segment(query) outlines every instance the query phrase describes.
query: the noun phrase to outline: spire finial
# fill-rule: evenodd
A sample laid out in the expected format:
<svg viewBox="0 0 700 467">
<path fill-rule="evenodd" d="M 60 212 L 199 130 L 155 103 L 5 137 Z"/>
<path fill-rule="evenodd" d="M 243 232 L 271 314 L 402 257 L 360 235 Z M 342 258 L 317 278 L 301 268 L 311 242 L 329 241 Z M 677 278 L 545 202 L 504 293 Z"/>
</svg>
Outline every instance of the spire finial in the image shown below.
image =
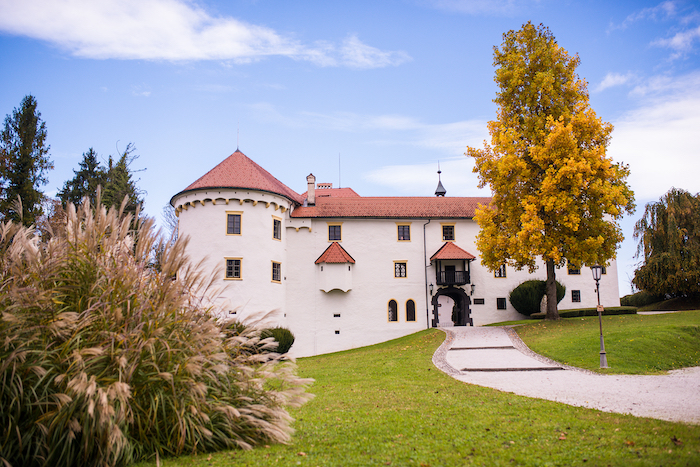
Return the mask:
<svg viewBox="0 0 700 467">
<path fill-rule="evenodd" d="M 446 189 L 444 187 L 441 182 L 441 173 L 439 161 L 438 162 L 438 171 L 437 171 L 439 179 L 438 185 L 434 194 L 438 197 L 444 197 L 446 193 Z"/>
<path fill-rule="evenodd" d="M 239 139 L 240 133 L 239 122 L 237 122 L 237 150 L 235 151 L 239 151 Z"/>
</svg>

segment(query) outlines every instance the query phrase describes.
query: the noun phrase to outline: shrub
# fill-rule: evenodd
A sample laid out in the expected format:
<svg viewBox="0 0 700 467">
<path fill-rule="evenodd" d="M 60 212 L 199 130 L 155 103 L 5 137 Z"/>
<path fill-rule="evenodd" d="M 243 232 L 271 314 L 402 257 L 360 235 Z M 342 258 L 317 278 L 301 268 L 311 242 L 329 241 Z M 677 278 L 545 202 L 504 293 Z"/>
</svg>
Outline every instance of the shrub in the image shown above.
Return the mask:
<svg viewBox="0 0 700 467">
<path fill-rule="evenodd" d="M 285 354 L 289 351 L 294 342 L 295 338 L 293 334 L 289 329 L 282 327 L 277 327 L 273 328 L 262 330 L 261 337 L 264 338 L 273 337 L 276 344 L 274 351 L 281 354 Z"/>
<path fill-rule="evenodd" d="M 293 363 L 277 353 L 254 354 L 247 351 L 261 342 L 260 333 L 250 326 L 237 333 L 229 332 L 234 326 L 214 319 L 212 286 L 217 272 L 206 275 L 186 261 L 184 238 L 171 243 L 159 239 L 153 228 L 153 220 L 124 215 L 121 210 L 93 208 L 86 202 L 78 209 L 69 204 L 64 226 L 49 239 L 42 240 L 31 230 L 9 222 L 0 223 L 0 437 L 0 464 L 31 466 L 48 465 L 124 465 L 154 455 L 176 455 L 288 441 L 292 431 L 286 407 L 300 405 L 310 397 L 304 390 L 311 381 L 296 378 Z M 153 247 L 160 247 L 160 269 L 149 267 Z"/>
<path fill-rule="evenodd" d="M 639 291 L 637 293 L 625 296 L 620 299 L 621 305 L 626 306 L 641 307 L 662 301 L 664 297 L 659 295 L 655 295 L 645 291 Z"/>
<path fill-rule="evenodd" d="M 509 297 L 510 302 L 517 311 L 522 314 L 528 316 L 540 312 L 540 306 L 543 298 L 546 292 L 546 281 L 542 280 L 529 280 L 520 284 L 511 291 Z M 557 293 L 557 302 L 560 302 L 564 297 L 566 289 L 562 284 L 556 281 Z"/>
<path fill-rule="evenodd" d="M 563 310 L 558 311 L 561 318 L 570 318 L 582 316 L 597 316 L 597 308 L 583 308 L 579 309 Z M 634 307 L 624 306 L 612 307 L 604 308 L 603 316 L 630 314 L 636 314 L 638 310 Z M 547 313 L 541 312 L 531 314 L 531 318 L 538 319 L 544 319 Z"/>
</svg>

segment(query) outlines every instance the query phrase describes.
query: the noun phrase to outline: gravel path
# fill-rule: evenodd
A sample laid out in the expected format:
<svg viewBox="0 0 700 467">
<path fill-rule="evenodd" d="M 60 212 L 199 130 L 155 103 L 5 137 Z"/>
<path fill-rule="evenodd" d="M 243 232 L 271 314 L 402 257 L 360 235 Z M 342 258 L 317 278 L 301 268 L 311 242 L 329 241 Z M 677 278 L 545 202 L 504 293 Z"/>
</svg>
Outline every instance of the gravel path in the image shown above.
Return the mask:
<svg viewBox="0 0 700 467">
<path fill-rule="evenodd" d="M 608 412 L 622 413 L 665 420 L 700 424 L 700 367 L 672 371 L 665 375 L 604 375 L 560 364 L 534 353 L 520 340 L 512 329 L 493 327 L 453 327 L 441 329 L 447 333 L 446 340 L 433 356 L 433 362 L 441 370 L 461 381 L 530 397 L 546 399 L 571 405 L 592 408 Z"/>
</svg>

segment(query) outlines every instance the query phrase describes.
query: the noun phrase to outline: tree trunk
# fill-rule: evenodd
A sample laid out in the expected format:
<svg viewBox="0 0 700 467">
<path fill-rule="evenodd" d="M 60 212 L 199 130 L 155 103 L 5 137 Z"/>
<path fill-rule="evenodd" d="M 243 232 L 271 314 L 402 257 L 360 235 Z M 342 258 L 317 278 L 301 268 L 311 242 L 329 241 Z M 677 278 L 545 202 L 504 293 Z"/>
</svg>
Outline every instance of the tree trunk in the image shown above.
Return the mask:
<svg viewBox="0 0 700 467">
<path fill-rule="evenodd" d="M 555 272 L 555 265 L 553 260 L 547 260 L 546 263 L 547 276 L 545 289 L 547 300 L 546 320 L 560 320 L 557 307 L 557 296 Z"/>
</svg>

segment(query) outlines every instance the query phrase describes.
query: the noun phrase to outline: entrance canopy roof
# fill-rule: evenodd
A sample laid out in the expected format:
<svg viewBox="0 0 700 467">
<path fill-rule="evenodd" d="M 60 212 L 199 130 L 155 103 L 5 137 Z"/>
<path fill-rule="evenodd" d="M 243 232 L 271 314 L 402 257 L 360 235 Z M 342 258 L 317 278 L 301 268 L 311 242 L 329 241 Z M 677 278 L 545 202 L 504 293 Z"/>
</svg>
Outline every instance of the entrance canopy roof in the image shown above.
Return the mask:
<svg viewBox="0 0 700 467">
<path fill-rule="evenodd" d="M 465 260 L 470 261 L 476 259 L 476 257 L 470 253 L 456 245 L 454 242 L 446 242 L 430 259 L 431 262 L 435 260 Z"/>
</svg>

